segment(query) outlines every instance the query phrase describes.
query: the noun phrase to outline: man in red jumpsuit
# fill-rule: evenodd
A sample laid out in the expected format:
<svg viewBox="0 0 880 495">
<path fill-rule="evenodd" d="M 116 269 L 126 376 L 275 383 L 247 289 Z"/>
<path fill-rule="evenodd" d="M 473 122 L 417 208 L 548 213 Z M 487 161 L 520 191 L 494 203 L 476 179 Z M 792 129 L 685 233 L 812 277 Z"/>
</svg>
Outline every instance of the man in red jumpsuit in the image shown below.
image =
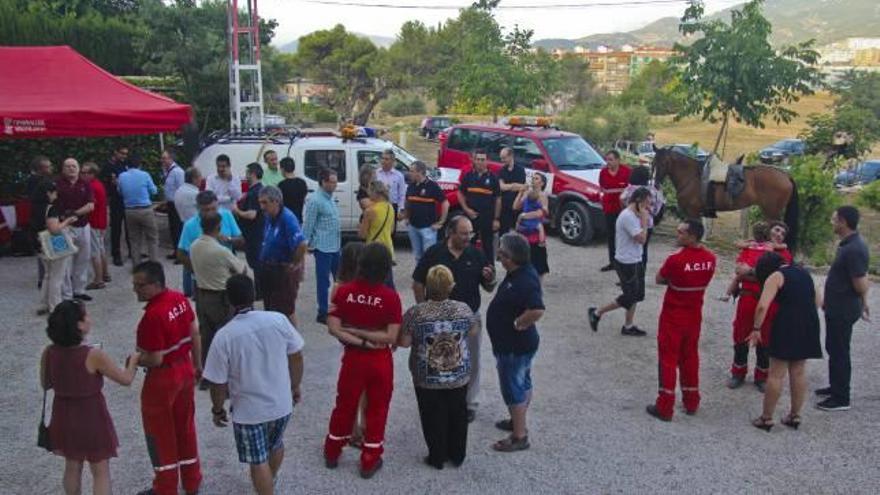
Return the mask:
<svg viewBox="0 0 880 495">
<path fill-rule="evenodd" d="M 137 328 L 137 348 L 141 353 L 140 364 L 148 368 L 141 395 L 142 416 L 148 451 L 154 469 L 155 477 L 151 488 L 142 491 L 137 495 L 177 495 L 179 476 L 185 492 L 190 495 L 198 493 L 201 480 L 194 415 L 194 385 L 201 372 L 201 344 L 194 313 L 187 299 L 183 294 L 165 288 L 164 270 L 160 262 L 148 261 L 136 266 L 133 275 L 133 285 L 139 301 L 147 302 L 144 314 Z"/>
<path fill-rule="evenodd" d="M 701 328 L 704 293 L 712 278 L 716 267 L 716 255 L 700 243 L 704 233 L 703 224 L 695 220 L 689 220 L 677 226 L 677 242 L 681 249 L 669 256 L 656 276 L 656 282 L 667 286 L 659 319 L 658 336 L 659 383 L 658 396 L 655 403 L 645 408 L 649 414 L 663 421 L 672 420 L 677 375 L 680 371 L 680 383 L 683 401 L 687 414 L 694 415 L 700 404 L 699 383 L 699 366 L 698 345 Z"/>
<path fill-rule="evenodd" d="M 602 191 L 602 207 L 606 222 L 606 235 L 608 246 L 608 264 L 600 269 L 604 272 L 614 270 L 615 242 L 615 233 L 617 218 L 623 207 L 620 196 L 628 185 L 631 172 L 630 168 L 620 163 L 620 155 L 618 151 L 612 149 L 605 155 L 606 167 L 602 168 L 599 174 L 599 184 Z"/>
<path fill-rule="evenodd" d="M 762 255 L 769 251 L 774 250 L 774 246 L 781 246 L 787 231 L 784 223 L 774 222 L 771 235 L 771 228 L 766 222 L 758 222 L 752 227 L 753 241 L 741 251 L 736 261 L 736 274 L 740 284 L 738 292 L 739 297 L 733 327 L 734 355 L 728 387 L 732 389 L 740 387 L 745 381 L 748 370 L 749 343 L 747 339 L 753 328 L 754 317 L 761 291 L 761 287 L 754 275 L 754 268 Z M 768 348 L 770 340 L 770 329 L 778 307 L 774 302 L 770 307 L 761 328 L 761 341 L 756 347 L 756 364 L 754 374 L 754 382 L 757 388 L 763 392 L 766 381 L 769 364 Z M 785 247 L 777 250 L 787 263 L 792 263 L 792 256 Z"/>
</svg>

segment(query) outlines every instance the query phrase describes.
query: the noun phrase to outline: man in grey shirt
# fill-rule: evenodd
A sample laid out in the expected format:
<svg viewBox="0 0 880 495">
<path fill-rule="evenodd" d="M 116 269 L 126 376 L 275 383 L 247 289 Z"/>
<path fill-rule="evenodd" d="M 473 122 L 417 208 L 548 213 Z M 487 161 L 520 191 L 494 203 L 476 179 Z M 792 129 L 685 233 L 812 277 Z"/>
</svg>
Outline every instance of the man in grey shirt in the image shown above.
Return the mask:
<svg viewBox="0 0 880 495">
<path fill-rule="evenodd" d="M 160 158 L 163 172 L 163 185 L 165 201 L 164 208 L 168 217 L 169 234 L 171 238 L 173 246 L 176 246 L 179 241 L 182 226 L 182 222 L 175 207 L 175 195 L 178 190 L 185 182 L 185 175 L 183 170 L 175 161 L 176 157 L 175 152 L 170 148 L 163 151 Z M 176 255 L 173 250 L 166 258 L 170 260 L 176 259 Z"/>
<path fill-rule="evenodd" d="M 825 314 L 826 332 L 825 348 L 828 353 L 829 382 L 830 386 L 817 390 L 816 395 L 827 397 L 816 405 L 819 409 L 829 411 L 841 411 L 850 409 L 850 385 L 851 373 L 850 344 L 853 325 L 861 318 L 870 322 L 870 313 L 867 301 L 869 282 L 867 276 L 869 264 L 869 249 L 857 230 L 859 219 L 859 211 L 853 206 L 842 206 L 836 210 L 831 219 L 834 231 L 840 240 L 836 255 L 825 282 L 823 309 Z"/>
<path fill-rule="evenodd" d="M 200 192 L 199 187 L 201 180 L 201 175 L 198 169 L 194 167 L 191 167 L 185 171 L 185 183 L 179 187 L 174 196 L 174 202 L 175 208 L 183 224 L 198 213 L 197 203 L 196 198 Z"/>
<path fill-rule="evenodd" d="M 622 293 L 616 300 L 600 308 L 590 307 L 588 311 L 589 324 L 593 331 L 597 331 L 601 316 L 620 307 L 626 310 L 625 323 L 621 330 L 622 334 L 628 336 L 645 336 L 646 332 L 635 326 L 633 322 L 637 303 L 644 299 L 644 266 L 642 262 L 642 256 L 650 219 L 650 206 L 651 196 L 649 190 L 643 187 L 636 190 L 630 195 L 627 207 L 620 213 L 616 222 L 615 235 L 615 269 L 619 277 Z"/>
</svg>

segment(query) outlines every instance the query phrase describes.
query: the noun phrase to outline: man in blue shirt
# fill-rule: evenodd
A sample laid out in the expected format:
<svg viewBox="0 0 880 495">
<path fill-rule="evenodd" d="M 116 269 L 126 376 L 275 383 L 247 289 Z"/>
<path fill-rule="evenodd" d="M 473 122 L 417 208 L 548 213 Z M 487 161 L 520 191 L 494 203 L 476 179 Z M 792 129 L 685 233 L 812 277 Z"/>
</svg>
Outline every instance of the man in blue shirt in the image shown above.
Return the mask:
<svg viewBox="0 0 880 495">
<path fill-rule="evenodd" d="M 139 160 L 133 160 L 126 171 L 119 175 L 117 181 L 119 190 L 125 210 L 125 222 L 131 245 L 130 256 L 134 267 L 140 263 L 142 254 L 146 251 L 150 260 L 158 262 L 158 229 L 152 205 L 151 196 L 156 195 L 158 191 L 149 173 L 141 170 Z"/>
<path fill-rule="evenodd" d="M 338 182 L 336 172 L 329 169 L 322 169 L 319 174 L 319 182 L 320 188 L 308 198 L 306 205 L 303 231 L 308 243 L 308 249 L 315 255 L 315 266 L 317 293 L 318 313 L 316 321 L 326 325 L 328 308 L 328 295 L 331 277 L 335 280 L 340 258 L 341 240 L 339 213 L 333 197 Z"/>
<path fill-rule="evenodd" d="M 263 288 L 264 309 L 268 311 L 277 311 L 288 316 L 294 326 L 298 325 L 295 318 L 295 303 L 303 273 L 303 259 L 307 250 L 307 245 L 298 221 L 293 213 L 283 205 L 283 197 L 281 192 L 276 186 L 263 186 L 259 192 L 258 199 L 264 218 L 263 240 L 259 256 L 260 277 Z"/>
<path fill-rule="evenodd" d="M 207 190 L 199 193 L 196 197 L 196 202 L 198 209 L 198 214 L 186 221 L 182 229 L 180 239 L 177 245 L 177 259 L 184 265 L 183 274 L 183 293 L 189 297 L 193 295 L 193 282 L 191 262 L 189 256 L 191 244 L 202 235 L 201 218 L 210 214 L 219 214 L 221 219 L 220 236 L 218 240 L 225 246 L 231 249 L 244 247 L 244 241 L 241 231 L 232 213 L 224 208 L 220 208 L 217 196 L 213 191 Z"/>
<path fill-rule="evenodd" d="M 174 201 L 175 195 L 177 191 L 185 182 L 185 172 L 175 161 L 175 152 L 169 148 L 162 152 L 160 159 L 162 165 L 165 203 L 165 208 L 168 218 L 168 224 L 170 237 L 172 242 L 172 246 L 176 246 L 179 241 L 182 225 L 181 218 L 176 209 Z M 174 251 L 166 257 L 168 259 L 176 259 Z"/>
</svg>

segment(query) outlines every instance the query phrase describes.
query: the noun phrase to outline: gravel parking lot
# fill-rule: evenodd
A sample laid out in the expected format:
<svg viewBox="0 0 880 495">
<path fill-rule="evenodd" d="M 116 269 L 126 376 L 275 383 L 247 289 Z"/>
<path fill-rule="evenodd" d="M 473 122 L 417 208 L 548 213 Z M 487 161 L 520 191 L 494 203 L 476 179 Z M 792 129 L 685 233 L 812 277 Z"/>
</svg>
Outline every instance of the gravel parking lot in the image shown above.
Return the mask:
<svg viewBox="0 0 880 495">
<path fill-rule="evenodd" d="M 701 345 L 702 408 L 694 418 L 677 412 L 672 423 L 662 423 L 646 415 L 643 409 L 656 395 L 656 322 L 663 289 L 649 282 L 646 300 L 639 308 L 636 322 L 650 334 L 646 339 L 620 336 L 621 311 L 604 318 L 597 334 L 587 329 L 586 306 L 603 304 L 616 296 L 615 275 L 597 271 L 605 262 L 605 246 L 569 247 L 554 238 L 549 241 L 550 276 L 545 281 L 546 314 L 539 325 L 541 344 L 532 373 L 536 389 L 529 422 L 532 449 L 507 455 L 492 451 L 491 443 L 503 436 L 492 424 L 505 415 L 487 336 L 483 348 L 483 391 L 481 407 L 469 433 L 469 455 L 463 467 L 437 471 L 421 463 L 426 452 L 406 360 L 408 350 L 396 352 L 396 387 L 387 429 L 385 467 L 370 481 L 357 476 L 357 451 L 346 450 L 337 471 L 324 469 L 321 448 L 334 398 L 341 346 L 315 320 L 315 295 L 312 259 L 298 300 L 300 331 L 306 340 L 303 402 L 297 407 L 285 438 L 287 453 L 279 485 L 281 493 L 608 493 L 678 492 L 683 493 L 876 493 L 880 484 L 877 418 L 880 413 L 880 345 L 876 324 L 858 323 L 853 338 L 853 410 L 831 414 L 815 410 L 812 396 L 804 411 L 804 424 L 798 432 L 778 426 L 769 434 L 750 427 L 749 420 L 760 413 L 761 394 L 751 385 L 732 391 L 724 386 L 731 356 L 730 327 L 734 306 L 714 300 L 723 290 L 731 271 L 730 260 L 722 265 L 707 296 Z M 7 387 L 0 410 L 0 430 L 5 447 L 0 454 L 0 493 L 19 494 L 61 493 L 62 460 L 35 447 L 40 398 L 37 361 L 46 340 L 43 320 L 36 316 L 35 259 L 1 258 L 0 334 L 4 354 L 0 366 Z M 142 373 L 130 389 L 107 382 L 105 392 L 120 440 L 119 457 L 110 462 L 116 493 L 130 494 L 148 486 L 152 476 L 140 423 L 139 392 L 143 382 Z M 251 493 L 246 467 L 238 463 L 231 428 L 221 429 L 212 426 L 208 393 L 197 393 L 197 423 L 204 476 L 202 495 Z M 125 269 L 112 267 L 113 282 L 88 305 L 94 321 L 92 339 L 121 361 L 134 348 L 135 325 L 142 314 Z M 413 259 L 405 247 L 399 250 L 395 277 L 406 307 L 414 302 L 408 285 Z M 671 248 L 672 238 L 660 235 L 652 242 L 648 272 L 650 280 Z M 826 385 L 826 363 L 815 360 L 807 366 L 811 389 Z M 171 287 L 180 286 L 180 266 L 165 264 Z M 871 299 L 875 313 L 880 313 L 880 291 L 873 289 Z M 783 415 L 789 402 L 784 398 L 776 414 Z M 90 493 L 91 484 L 86 473 L 84 493 Z"/>
</svg>

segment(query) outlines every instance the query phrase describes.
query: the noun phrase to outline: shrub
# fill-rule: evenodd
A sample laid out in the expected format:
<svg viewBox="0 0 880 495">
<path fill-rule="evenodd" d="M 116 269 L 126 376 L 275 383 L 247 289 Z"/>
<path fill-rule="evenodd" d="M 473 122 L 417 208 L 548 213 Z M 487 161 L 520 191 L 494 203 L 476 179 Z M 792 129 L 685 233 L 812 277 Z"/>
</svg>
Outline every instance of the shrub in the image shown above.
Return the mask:
<svg viewBox="0 0 880 495">
<path fill-rule="evenodd" d="M 862 189 L 859 193 L 856 199 L 857 205 L 875 210 L 876 211 L 880 211 L 880 181 L 874 181 Z"/>
<path fill-rule="evenodd" d="M 800 242 L 799 250 L 816 264 L 826 264 L 829 258 L 830 248 L 830 240 L 834 238 L 829 218 L 840 203 L 840 199 L 833 186 L 834 172 L 824 167 L 825 159 L 814 154 L 802 157 L 792 158 L 790 172 L 798 188 L 800 212 L 798 235 Z"/>
<path fill-rule="evenodd" d="M 643 106 L 637 105 L 623 107 L 616 105 L 609 106 L 583 105 L 575 108 L 561 119 L 561 123 L 566 129 L 579 134 L 595 146 L 603 148 L 610 148 L 617 139 L 637 140 L 643 139 L 649 130 L 649 116 L 647 111 Z"/>
<path fill-rule="evenodd" d="M 323 107 L 315 107 L 310 114 L 311 118 L 316 122 L 321 123 L 336 123 L 339 118 L 337 113 L 330 109 Z"/>
<path fill-rule="evenodd" d="M 416 95 L 396 95 L 388 98 L 382 105 L 382 109 L 389 114 L 396 117 L 411 115 L 417 115 L 424 114 L 426 110 L 424 101 Z"/>
</svg>

